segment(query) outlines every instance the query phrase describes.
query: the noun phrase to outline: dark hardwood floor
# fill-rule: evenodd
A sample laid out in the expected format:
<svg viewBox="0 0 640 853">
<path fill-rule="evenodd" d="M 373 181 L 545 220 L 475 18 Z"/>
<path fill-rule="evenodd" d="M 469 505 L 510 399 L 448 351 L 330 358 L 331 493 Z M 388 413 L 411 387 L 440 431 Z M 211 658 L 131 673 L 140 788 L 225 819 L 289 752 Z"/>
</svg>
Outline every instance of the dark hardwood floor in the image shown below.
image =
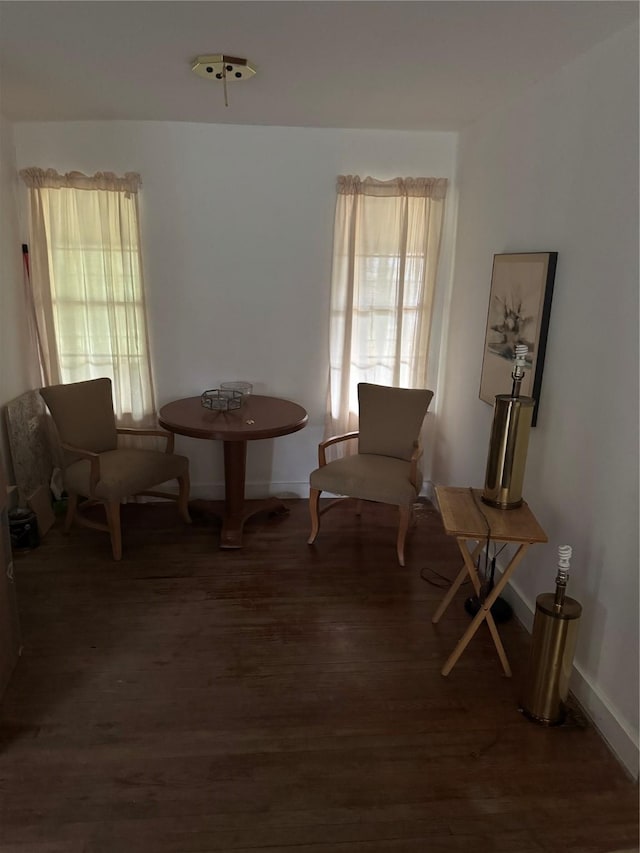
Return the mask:
<svg viewBox="0 0 640 853">
<path fill-rule="evenodd" d="M 113 563 L 107 535 L 78 527 L 65 537 L 58 522 L 35 551 L 16 556 L 16 570 L 24 651 L 0 708 L 0 852 L 5 853 L 204 853 L 266 850 L 272 853 L 540 853 L 604 853 L 638 846 L 638 792 L 591 726 L 576 712 L 563 727 L 545 728 L 528 721 L 517 710 L 519 687 L 526 664 L 529 637 L 514 619 L 499 627 L 515 676 L 505 679 L 485 625 L 447 679 L 439 675 L 442 665 L 469 621 L 462 602 L 471 593 L 467 585 L 437 627 L 430 620 L 444 592 L 421 576 L 454 578 L 460 563 L 454 541 L 444 535 L 437 512 L 422 503 L 407 548 L 407 567 L 399 568 L 395 555 L 395 511 L 366 504 L 359 519 L 350 507 L 327 514 L 315 546 L 307 546 L 307 502 L 293 500 L 289 515 L 255 519 L 247 525 L 242 551 L 219 551 L 217 531 L 203 518 L 184 528 L 173 505 L 128 505 L 123 508 L 123 560 Z"/>
</svg>

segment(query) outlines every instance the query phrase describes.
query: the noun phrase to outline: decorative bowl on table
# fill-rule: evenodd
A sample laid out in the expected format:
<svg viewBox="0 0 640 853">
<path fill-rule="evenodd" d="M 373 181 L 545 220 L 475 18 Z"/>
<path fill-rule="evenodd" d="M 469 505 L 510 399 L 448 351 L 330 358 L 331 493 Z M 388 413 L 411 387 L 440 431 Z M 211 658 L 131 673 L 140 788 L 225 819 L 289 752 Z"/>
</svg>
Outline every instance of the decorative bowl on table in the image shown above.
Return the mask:
<svg viewBox="0 0 640 853">
<path fill-rule="evenodd" d="M 243 398 L 243 394 L 237 390 L 224 388 L 205 390 L 201 396 L 201 403 L 204 408 L 215 411 L 229 411 L 239 409 L 242 403 Z"/>
</svg>

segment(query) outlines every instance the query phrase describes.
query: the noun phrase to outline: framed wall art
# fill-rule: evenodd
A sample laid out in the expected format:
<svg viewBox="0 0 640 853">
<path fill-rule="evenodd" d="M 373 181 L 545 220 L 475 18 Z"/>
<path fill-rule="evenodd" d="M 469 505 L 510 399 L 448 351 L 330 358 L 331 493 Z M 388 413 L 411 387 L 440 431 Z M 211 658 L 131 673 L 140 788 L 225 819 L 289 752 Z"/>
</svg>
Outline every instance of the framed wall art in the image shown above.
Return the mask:
<svg viewBox="0 0 640 853">
<path fill-rule="evenodd" d="M 557 252 L 494 254 L 479 398 L 494 406 L 496 394 L 510 394 L 512 386 L 511 375 L 516 344 L 526 344 L 528 348 L 527 363 L 520 393 L 535 399 L 532 424 L 536 425 L 557 259 Z"/>
</svg>

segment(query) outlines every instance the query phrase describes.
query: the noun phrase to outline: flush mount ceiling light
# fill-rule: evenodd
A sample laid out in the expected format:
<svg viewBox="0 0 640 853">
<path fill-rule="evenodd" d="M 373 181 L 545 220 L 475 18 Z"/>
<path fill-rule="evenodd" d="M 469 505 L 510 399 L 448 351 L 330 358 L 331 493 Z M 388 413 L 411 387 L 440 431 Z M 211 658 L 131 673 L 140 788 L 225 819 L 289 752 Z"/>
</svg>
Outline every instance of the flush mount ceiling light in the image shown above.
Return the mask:
<svg viewBox="0 0 640 853">
<path fill-rule="evenodd" d="M 255 75 L 256 71 L 246 59 L 221 54 L 197 56 L 192 64 L 192 71 L 199 76 L 213 80 L 222 81 L 224 90 L 225 106 L 228 106 L 228 101 L 226 85 L 228 81 L 235 81 L 247 79 Z"/>
</svg>

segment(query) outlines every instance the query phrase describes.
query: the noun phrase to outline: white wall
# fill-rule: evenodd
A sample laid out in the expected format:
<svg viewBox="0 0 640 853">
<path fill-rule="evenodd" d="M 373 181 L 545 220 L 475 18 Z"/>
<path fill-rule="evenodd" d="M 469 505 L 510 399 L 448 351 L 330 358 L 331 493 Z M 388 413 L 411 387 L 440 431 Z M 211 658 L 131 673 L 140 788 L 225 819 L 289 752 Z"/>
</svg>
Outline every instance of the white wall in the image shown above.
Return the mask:
<svg viewBox="0 0 640 853">
<path fill-rule="evenodd" d="M 484 118 L 461 135 L 459 154 L 459 213 L 446 371 L 434 480 L 450 484 L 483 486 L 492 411 L 478 396 L 493 253 L 557 250 L 558 261 L 537 427 L 532 430 L 523 494 L 549 535 L 549 545 L 533 547 L 514 576 L 513 587 L 525 605 L 524 618 L 530 623 L 537 593 L 553 590 L 559 544 L 573 545 L 572 573 L 569 593 L 584 605 L 572 688 L 627 766 L 638 775 L 638 317 L 638 30 L 634 26 L 613 37 L 531 90 L 513 106 Z"/>
<path fill-rule="evenodd" d="M 26 308 L 24 298 L 21 247 L 21 239 L 18 229 L 17 181 L 13 125 L 0 114 L 0 416 L 0 462 L 4 462 L 8 477 L 11 483 L 12 472 L 7 441 L 3 407 L 10 400 L 36 385 L 37 377 L 33 352 L 29 344 Z"/>
<path fill-rule="evenodd" d="M 249 443 L 247 494 L 288 492 L 308 494 L 308 472 L 316 465 L 317 445 L 322 435 L 328 359 L 328 307 L 336 175 L 343 174 L 371 175 L 380 179 L 417 175 L 454 178 L 456 134 L 330 130 L 175 123 L 108 122 L 104 123 L 26 123 L 15 126 L 18 167 L 36 166 L 92 173 L 99 170 L 138 171 L 142 177 L 142 221 L 153 365 L 159 405 L 178 397 L 193 396 L 227 379 L 248 379 L 254 383 L 254 391 L 294 399 L 309 411 L 309 427 L 298 433 L 271 441 Z M 221 448 L 216 444 L 178 437 L 176 448 L 191 458 L 193 493 L 221 494 Z M 442 257 L 450 257 L 454 203 L 451 204 Z M 433 350 L 438 353 L 440 323 L 435 328 Z M 446 260 L 441 269 L 443 284 L 449 277 Z M 441 312 L 445 288 L 440 286 L 438 308 Z"/>
</svg>

